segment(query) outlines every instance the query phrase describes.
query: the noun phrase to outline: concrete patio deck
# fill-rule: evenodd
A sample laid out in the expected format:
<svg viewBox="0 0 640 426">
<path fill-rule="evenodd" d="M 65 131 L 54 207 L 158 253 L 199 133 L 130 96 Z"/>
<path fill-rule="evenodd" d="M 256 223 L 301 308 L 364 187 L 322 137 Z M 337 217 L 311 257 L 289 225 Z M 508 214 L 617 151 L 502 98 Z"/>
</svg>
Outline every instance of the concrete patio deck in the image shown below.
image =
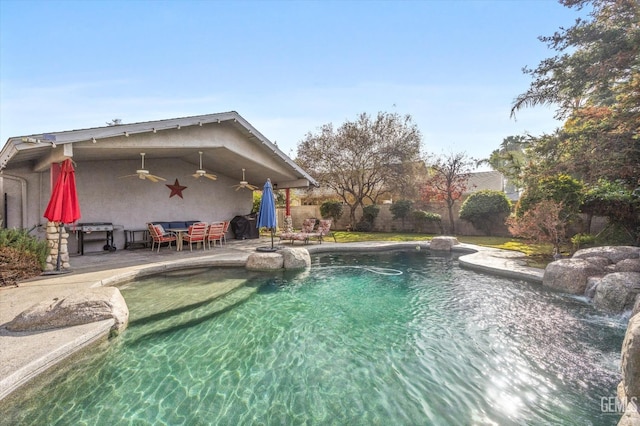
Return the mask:
<svg viewBox="0 0 640 426">
<path fill-rule="evenodd" d="M 257 247 L 271 245 L 270 237 L 251 240 L 229 240 L 225 246 L 209 250 L 177 251 L 162 248 L 159 254 L 148 249 L 122 250 L 71 257 L 72 272 L 59 275 L 45 275 L 20 283 L 18 287 L 0 288 L 0 401 L 16 389 L 84 347 L 107 338 L 113 319 L 77 326 L 38 332 L 10 332 L 3 326 L 21 312 L 38 303 L 64 297 L 81 289 L 121 283 L 146 275 L 154 274 L 173 269 L 207 266 L 244 266 L 250 253 L 255 252 Z M 463 244 L 454 246 L 454 251 L 465 253 L 459 260 L 461 266 L 487 273 L 533 282 L 542 283 L 543 270 L 525 266 L 519 253 Z M 396 243 L 389 242 L 345 243 L 327 242 L 307 245 L 295 244 L 294 247 L 304 247 L 311 253 L 342 251 L 369 251 L 397 249 L 429 249 L 429 242 Z"/>
</svg>

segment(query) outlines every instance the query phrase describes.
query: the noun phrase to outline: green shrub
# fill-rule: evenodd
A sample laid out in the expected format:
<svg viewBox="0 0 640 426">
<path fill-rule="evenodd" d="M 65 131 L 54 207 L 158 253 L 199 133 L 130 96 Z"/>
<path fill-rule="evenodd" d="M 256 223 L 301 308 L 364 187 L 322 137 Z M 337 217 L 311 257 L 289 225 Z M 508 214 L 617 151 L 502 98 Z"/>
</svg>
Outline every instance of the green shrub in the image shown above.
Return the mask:
<svg viewBox="0 0 640 426">
<path fill-rule="evenodd" d="M 369 222 L 372 226 L 379 213 L 380 209 L 377 205 L 373 204 L 375 205 L 368 205 L 363 208 L 363 213 L 362 220 Z"/>
<path fill-rule="evenodd" d="M 578 210 L 582 202 L 583 184 L 579 181 L 566 174 L 560 174 L 555 176 L 546 177 L 540 180 L 535 187 L 527 187 L 525 191 L 522 195 L 516 207 L 516 214 L 519 218 L 525 213 L 533 208 L 542 201 L 547 200 L 551 200 L 562 205 L 563 208 L 560 216 L 570 222 L 578 212 Z"/>
<path fill-rule="evenodd" d="M 46 241 L 41 241 L 30 235 L 28 230 L 18 229 L 13 228 L 11 229 L 0 229 L 0 286 L 15 285 L 18 281 L 40 275 L 45 267 L 46 259 L 49 254 L 49 247 Z"/>
<path fill-rule="evenodd" d="M 413 206 L 413 202 L 409 200 L 400 200 L 390 205 L 390 212 L 392 213 L 393 219 L 401 219 L 403 228 L 404 228 L 405 220 L 410 214 L 412 210 Z"/>
<path fill-rule="evenodd" d="M 571 238 L 571 242 L 573 246 L 573 250 L 576 251 L 582 248 L 596 245 L 596 236 L 591 234 L 580 233 L 575 235 Z"/>
<path fill-rule="evenodd" d="M 421 210 L 414 210 L 411 214 L 415 224 L 417 232 L 423 232 L 427 224 L 437 224 L 441 232 L 441 215 L 434 213 Z"/>
<path fill-rule="evenodd" d="M 504 220 L 511 211 L 512 206 L 510 201 L 502 191 L 490 190 L 481 190 L 472 194 L 462 203 L 459 214 L 461 219 L 469 222 L 477 229 L 485 233 L 485 235 L 490 235 L 493 227 L 504 222 Z"/>
<path fill-rule="evenodd" d="M 363 208 L 363 213 L 360 221 L 355 224 L 354 231 L 361 232 L 370 232 L 373 228 L 373 224 L 375 220 L 379 213 L 380 209 L 377 205 L 368 205 Z"/>
<path fill-rule="evenodd" d="M 327 218 L 332 218 L 336 222 L 339 220 L 343 213 L 343 206 L 342 202 L 333 200 L 331 201 L 326 201 L 321 204 L 320 209 L 321 216 L 326 219 Z"/>
<path fill-rule="evenodd" d="M 608 218 L 610 223 L 625 228 L 630 235 L 632 241 L 640 239 L 640 188 L 636 188 L 632 191 L 633 185 L 621 180 L 611 181 L 604 179 L 599 179 L 597 183 L 589 186 L 585 192 L 584 202 L 581 207 L 582 212 L 592 215 L 603 216 Z"/>
<path fill-rule="evenodd" d="M 361 220 L 357 223 L 356 223 L 354 231 L 359 232 L 369 232 L 373 228 L 373 224 L 370 222 L 363 220 Z"/>
<path fill-rule="evenodd" d="M 22 229 L 10 228 L 12 229 L 0 229 L 0 248 L 9 247 L 18 250 L 18 251 L 33 254 L 37 259 L 43 270 L 46 263 L 46 259 L 49 253 L 49 248 L 46 241 L 42 241 L 29 234 L 30 230 Z"/>
</svg>

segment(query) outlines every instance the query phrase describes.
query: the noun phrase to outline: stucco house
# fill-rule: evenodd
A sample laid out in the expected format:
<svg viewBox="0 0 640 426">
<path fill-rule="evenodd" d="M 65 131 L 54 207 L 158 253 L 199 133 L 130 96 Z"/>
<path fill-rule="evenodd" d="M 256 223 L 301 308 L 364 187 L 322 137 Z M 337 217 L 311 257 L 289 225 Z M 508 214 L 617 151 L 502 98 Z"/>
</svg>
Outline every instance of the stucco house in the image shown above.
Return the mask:
<svg viewBox="0 0 640 426">
<path fill-rule="evenodd" d="M 469 179 L 467 185 L 467 189 L 466 194 L 470 194 L 482 190 L 492 190 L 504 192 L 507 197 L 512 201 L 517 201 L 520 195 L 519 191 L 513 184 L 509 182 L 503 174 L 498 171 L 491 171 L 473 172 L 469 174 Z"/>
<path fill-rule="evenodd" d="M 236 216 L 249 214 L 252 207 L 252 191 L 237 186 L 242 179 L 261 189 L 268 177 L 276 189 L 302 188 L 317 184 L 313 178 L 298 166 L 273 143 L 235 111 L 205 115 L 22 136 L 9 138 L 0 152 L 0 217 L 4 227 L 33 228 L 32 234 L 43 236 L 46 220 L 43 215 L 51 194 L 54 165 L 70 157 L 75 165 L 76 184 L 82 216 L 78 223 L 112 223 L 114 228 L 113 237 L 116 248 L 124 247 L 124 229 L 144 229 L 146 222 L 199 220 L 207 222 L 232 219 Z M 140 178 L 136 172 L 141 169 L 165 179 L 156 182 Z M 204 176 L 196 177 L 198 169 L 217 176 L 215 181 Z M 76 247 L 73 236 L 69 241 L 69 251 L 73 253 Z"/>
</svg>

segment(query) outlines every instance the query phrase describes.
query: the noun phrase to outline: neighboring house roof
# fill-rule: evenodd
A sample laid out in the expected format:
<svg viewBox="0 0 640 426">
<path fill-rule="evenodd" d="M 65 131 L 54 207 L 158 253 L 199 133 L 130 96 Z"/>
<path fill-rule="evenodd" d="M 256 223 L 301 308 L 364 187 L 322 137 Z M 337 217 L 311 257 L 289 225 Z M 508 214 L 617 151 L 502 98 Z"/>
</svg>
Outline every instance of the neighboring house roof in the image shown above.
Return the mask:
<svg viewBox="0 0 640 426">
<path fill-rule="evenodd" d="M 141 150 L 151 152 L 147 158 L 178 158 L 198 164 L 197 150 L 204 150 L 204 163 L 212 172 L 234 177 L 242 167 L 247 169 L 247 181 L 263 181 L 268 177 L 280 183 L 279 188 L 317 186 L 317 181 L 313 178 L 235 111 L 220 113 L 162 120 L 29 135 L 9 138 L 0 152 L 0 170 L 29 166 L 35 172 L 45 171 L 53 163 L 69 157 L 77 161 L 110 161 L 139 159 Z M 221 137 L 202 138 L 194 142 L 186 139 L 179 133 L 181 129 L 202 127 L 217 126 L 222 131 L 239 131 L 250 144 L 243 146 L 232 146 Z M 273 159 L 272 165 L 257 159 L 266 157 Z M 155 134 L 171 136 L 156 138 Z"/>
</svg>

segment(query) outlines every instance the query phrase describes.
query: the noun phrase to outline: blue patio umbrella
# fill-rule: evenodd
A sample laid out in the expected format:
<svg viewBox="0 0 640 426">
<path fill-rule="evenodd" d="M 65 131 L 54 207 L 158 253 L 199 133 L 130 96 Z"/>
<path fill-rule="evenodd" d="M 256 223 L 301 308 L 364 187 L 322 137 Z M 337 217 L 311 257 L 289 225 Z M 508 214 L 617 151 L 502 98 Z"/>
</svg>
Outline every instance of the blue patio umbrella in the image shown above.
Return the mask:
<svg viewBox="0 0 640 426">
<path fill-rule="evenodd" d="M 274 234 L 277 223 L 275 200 L 272 185 L 270 179 L 267 180 L 264 186 L 260 205 L 259 209 L 258 218 L 256 226 L 259 228 L 264 227 L 269 228 L 271 232 L 271 249 L 274 250 Z"/>
</svg>

